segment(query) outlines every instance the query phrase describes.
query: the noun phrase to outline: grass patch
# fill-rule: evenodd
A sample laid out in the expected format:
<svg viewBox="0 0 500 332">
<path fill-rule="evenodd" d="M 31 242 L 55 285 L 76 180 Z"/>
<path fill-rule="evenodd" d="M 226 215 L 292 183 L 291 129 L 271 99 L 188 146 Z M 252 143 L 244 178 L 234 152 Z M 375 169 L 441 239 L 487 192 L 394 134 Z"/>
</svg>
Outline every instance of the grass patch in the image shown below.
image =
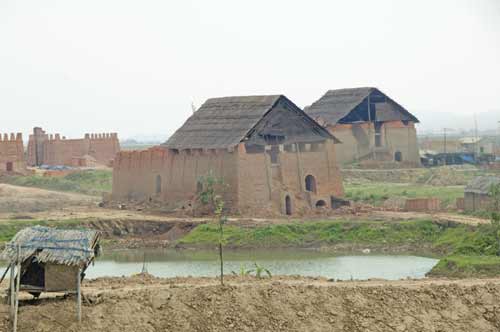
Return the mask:
<svg viewBox="0 0 500 332">
<path fill-rule="evenodd" d="M 398 245 L 432 243 L 436 241 L 444 230 L 442 226 L 436 224 L 429 220 L 419 220 L 415 221 L 395 222 L 364 222 L 342 221 L 325 221 L 262 226 L 254 228 L 244 228 L 232 225 L 224 226 L 224 240 L 227 245 L 233 247 L 275 247 L 300 246 L 304 247 L 318 245 L 325 245 L 343 243 L 385 245 Z M 213 224 L 204 224 L 199 226 L 177 242 L 181 245 L 194 246 L 209 246 L 216 245 L 218 240 L 217 226 Z"/>
<path fill-rule="evenodd" d="M 387 200 L 394 197 L 407 199 L 410 198 L 428 198 L 430 197 L 439 198 L 442 202 L 443 207 L 447 207 L 455 204 L 457 198 L 463 197 L 464 186 L 437 186 L 414 184 L 377 183 L 353 183 L 345 185 L 345 194 L 347 198 L 356 202 L 361 202 L 371 204 L 376 206 L 380 206 Z"/>
<path fill-rule="evenodd" d="M 468 277 L 492 277 L 500 275 L 500 257 L 496 256 L 461 256 L 453 255 L 441 259 L 438 263 L 428 274 L 428 276 L 439 277 L 467 278 Z"/>
<path fill-rule="evenodd" d="M 112 171 L 104 170 L 85 170 L 69 174 L 63 177 L 46 177 L 39 175 L 19 176 L 6 177 L 2 180 L 6 183 L 19 186 L 32 187 L 50 190 L 72 192 L 96 196 L 98 196 L 104 193 L 111 192 L 112 186 Z"/>
<path fill-rule="evenodd" d="M 19 231 L 27 227 L 36 226 L 38 225 L 43 226 L 59 228 L 78 228 L 82 224 L 81 220 L 74 219 L 70 219 L 61 221 L 37 220 L 36 219 L 30 220 L 19 220 L 0 220 L 0 246 L 7 242 L 11 240 L 14 235 Z"/>
</svg>

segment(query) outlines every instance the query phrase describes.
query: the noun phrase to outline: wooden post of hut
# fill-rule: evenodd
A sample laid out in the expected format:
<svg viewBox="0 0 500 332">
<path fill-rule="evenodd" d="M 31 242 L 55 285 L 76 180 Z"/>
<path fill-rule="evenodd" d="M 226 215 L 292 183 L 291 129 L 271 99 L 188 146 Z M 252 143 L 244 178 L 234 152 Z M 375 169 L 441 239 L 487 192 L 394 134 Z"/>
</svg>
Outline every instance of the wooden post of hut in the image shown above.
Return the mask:
<svg viewBox="0 0 500 332">
<path fill-rule="evenodd" d="M 21 274 L 21 247 L 19 243 L 17 246 L 17 259 L 16 257 L 17 268 L 16 285 L 14 294 L 15 298 L 14 318 L 13 323 L 13 332 L 17 332 L 18 313 L 19 301 L 20 282 Z"/>
<path fill-rule="evenodd" d="M 82 274 L 81 269 L 78 269 L 77 280 L 77 319 L 80 324 L 81 322 L 81 272 Z"/>
<path fill-rule="evenodd" d="M 10 314 L 10 320 L 12 323 L 14 316 L 14 290 L 15 270 L 15 266 L 14 262 L 11 262 L 10 265 L 10 290 L 9 294 Z"/>
<path fill-rule="evenodd" d="M 65 230 L 36 226 L 20 230 L 6 246 L 0 257 L 2 259 L 9 261 L 11 270 L 11 281 L 10 294 L 11 316 L 14 327 L 18 320 L 17 313 L 19 291 L 25 291 L 37 297 L 43 292 L 63 292 L 77 294 L 77 320 L 81 322 L 81 283 L 87 268 L 99 254 L 99 232 L 91 230 Z M 14 274 L 14 268 L 17 264 L 17 270 Z M 16 285 L 13 284 L 16 279 Z"/>
</svg>

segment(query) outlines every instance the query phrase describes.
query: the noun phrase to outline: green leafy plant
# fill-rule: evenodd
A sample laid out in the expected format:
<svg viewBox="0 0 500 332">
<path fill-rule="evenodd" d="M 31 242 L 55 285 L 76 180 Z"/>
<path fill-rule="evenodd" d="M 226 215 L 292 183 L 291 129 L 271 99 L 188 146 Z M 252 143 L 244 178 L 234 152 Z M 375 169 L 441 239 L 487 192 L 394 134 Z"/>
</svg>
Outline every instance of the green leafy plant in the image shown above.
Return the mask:
<svg viewBox="0 0 500 332">
<path fill-rule="evenodd" d="M 238 272 L 232 271 L 232 274 L 238 276 L 242 277 L 247 276 L 251 273 L 252 270 L 248 270 L 243 264 L 241 264 Z"/>
<path fill-rule="evenodd" d="M 250 270 L 249 273 L 250 273 L 254 272 L 256 277 L 260 279 L 264 277 L 264 273 L 268 275 L 268 277 L 270 277 L 272 276 L 270 271 L 266 268 L 254 262 L 255 269 L 254 270 Z"/>
<path fill-rule="evenodd" d="M 207 175 L 200 178 L 198 183 L 201 183 L 201 191 L 199 194 L 199 199 L 202 204 L 209 205 L 212 207 L 215 219 L 218 225 L 218 234 L 219 232 L 218 240 L 220 267 L 220 279 L 221 285 L 225 284 L 223 279 L 224 273 L 223 250 L 224 232 L 224 224 L 228 221 L 227 216 L 224 215 L 224 211 L 225 203 L 221 194 L 225 187 L 223 180 L 215 176 L 212 171 L 209 171 Z"/>
</svg>

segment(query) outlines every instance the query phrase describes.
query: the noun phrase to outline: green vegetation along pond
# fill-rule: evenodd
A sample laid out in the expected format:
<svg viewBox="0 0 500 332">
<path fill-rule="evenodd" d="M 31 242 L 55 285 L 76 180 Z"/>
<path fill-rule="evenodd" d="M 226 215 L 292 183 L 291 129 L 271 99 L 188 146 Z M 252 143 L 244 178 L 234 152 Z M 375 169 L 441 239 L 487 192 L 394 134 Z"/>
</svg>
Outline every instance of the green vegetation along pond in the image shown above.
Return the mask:
<svg viewBox="0 0 500 332">
<path fill-rule="evenodd" d="M 423 278 L 439 260 L 430 258 L 404 255 L 387 255 L 335 256 L 331 254 L 308 250 L 267 250 L 263 251 L 249 250 L 240 250 L 236 251 L 225 251 L 225 274 L 239 273 L 242 267 L 247 270 L 254 268 L 254 262 L 267 269 L 274 275 L 294 275 L 330 278 L 344 280 L 354 279 L 363 280 L 374 278 L 393 280 L 405 278 Z M 147 250 L 132 250 L 110 251 L 103 254 L 96 262 L 94 266 L 90 266 L 86 273 L 88 278 L 93 278 L 107 276 L 128 276 L 142 272 L 145 257 L 147 272 L 158 277 L 215 276 L 219 274 L 218 254 L 214 251 L 180 251 L 160 249 L 151 249 Z"/>
</svg>

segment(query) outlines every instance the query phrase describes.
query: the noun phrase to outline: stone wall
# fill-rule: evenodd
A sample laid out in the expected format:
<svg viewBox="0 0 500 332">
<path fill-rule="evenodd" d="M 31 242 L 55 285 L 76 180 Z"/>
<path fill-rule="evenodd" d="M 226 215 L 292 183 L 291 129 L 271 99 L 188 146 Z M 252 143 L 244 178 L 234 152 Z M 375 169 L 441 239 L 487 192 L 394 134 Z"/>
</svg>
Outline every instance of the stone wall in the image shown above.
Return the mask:
<svg viewBox="0 0 500 332">
<path fill-rule="evenodd" d="M 142 151 L 124 151 L 119 153 L 114 162 L 112 199 L 116 201 L 127 200 L 143 201 L 158 200 L 173 208 L 189 208 L 196 203 L 199 179 L 210 172 L 218 178 L 222 178 L 225 184 L 224 197 L 226 207 L 236 212 L 259 214 L 269 213 L 286 213 L 285 199 L 287 195 L 291 203 L 292 213 L 304 211 L 316 206 L 319 200 L 323 200 L 327 208 L 331 206 L 331 197 L 343 197 L 343 189 L 341 176 L 335 160 L 335 146 L 330 140 L 325 143 L 302 144 L 291 146 L 280 146 L 277 160 L 272 160 L 269 146 L 266 151 L 254 152 L 247 151 L 243 142 L 233 149 L 207 150 L 185 150 L 180 152 L 157 147 Z M 313 176 L 315 181 L 315 191 L 306 191 L 305 178 L 309 175 Z"/>
<path fill-rule="evenodd" d="M 0 173 L 11 172 L 24 172 L 26 169 L 26 165 L 23 142 L 22 135 L 21 133 L 14 134 L 13 132 L 9 134 L 0 134 Z"/>
<path fill-rule="evenodd" d="M 401 121 L 391 121 L 382 123 L 380 130 L 380 144 L 376 147 L 375 136 L 375 127 L 373 123 L 366 122 L 357 124 L 339 124 L 326 128 L 343 143 L 336 146 L 337 155 L 337 159 L 340 164 L 345 164 L 360 160 L 367 160 L 371 159 L 383 161 L 395 161 L 397 152 L 400 152 L 402 162 L 409 164 L 420 165 L 420 159 L 418 149 L 416 130 L 415 126 L 413 122 L 404 123 Z"/>
<path fill-rule="evenodd" d="M 119 140 L 116 133 L 86 134 L 84 138 L 80 139 L 67 139 L 59 134 L 47 134 L 40 128 L 35 128 L 34 133 L 30 136 L 28 146 L 28 162 L 30 166 L 49 165 L 87 166 L 83 159 L 92 159 L 95 163 L 108 166 L 120 150 Z"/>
</svg>

